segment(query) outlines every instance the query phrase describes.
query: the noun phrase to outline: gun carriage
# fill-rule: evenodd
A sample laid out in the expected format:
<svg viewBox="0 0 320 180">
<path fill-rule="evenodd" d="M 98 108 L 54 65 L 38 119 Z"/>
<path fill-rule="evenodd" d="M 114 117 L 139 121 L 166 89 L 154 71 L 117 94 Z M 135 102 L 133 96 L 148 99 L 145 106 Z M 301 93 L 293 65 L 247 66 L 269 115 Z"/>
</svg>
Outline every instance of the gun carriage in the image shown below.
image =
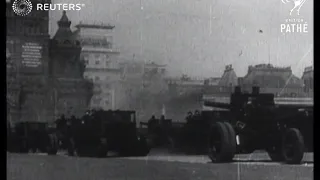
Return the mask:
<svg viewBox="0 0 320 180">
<path fill-rule="evenodd" d="M 8 126 L 8 152 L 28 153 L 30 151 L 35 152 L 39 151 L 48 153 L 50 155 L 55 155 L 58 150 L 58 141 L 57 137 L 54 132 L 54 128 L 51 128 L 48 123 L 40 122 L 20 122 L 15 124 L 15 127 Z"/>
<path fill-rule="evenodd" d="M 173 128 L 172 119 L 166 119 L 163 117 L 159 119 L 157 119 L 153 116 L 148 122 L 140 122 L 140 131 L 145 134 L 145 135 L 147 138 L 150 145 L 154 148 L 165 147 L 171 144 L 171 137 L 173 133 Z"/>
<path fill-rule="evenodd" d="M 207 114 L 211 112 L 201 112 L 197 111 L 193 114 L 189 112 L 186 122 L 174 122 L 170 119 L 166 119 L 162 118 L 158 119 L 152 118 L 147 122 L 140 122 L 140 127 L 147 127 L 147 132 L 146 132 L 148 139 L 152 142 L 153 148 L 165 147 L 171 152 L 181 152 L 189 154 L 207 154 L 207 138 L 209 134 L 211 119 L 207 118 Z"/>
<path fill-rule="evenodd" d="M 61 122 L 59 126 L 58 130 L 64 134 L 69 155 L 73 155 L 76 153 L 78 156 L 105 157 L 109 151 L 118 152 L 122 156 L 144 156 L 148 154 L 150 149 L 144 136 L 137 133 L 135 111 L 111 111 L 97 110 L 85 115 L 81 118 L 78 119 L 74 118 L 68 120 L 64 127 Z"/>
<path fill-rule="evenodd" d="M 236 87 L 235 92 L 231 95 L 231 99 L 230 103 L 206 102 L 203 105 L 220 109 L 222 110 L 213 110 L 210 117 L 213 123 L 210 127 L 208 139 L 209 153 L 210 159 L 214 162 L 226 162 L 231 161 L 236 153 L 251 153 L 256 150 L 266 150 L 273 161 L 284 162 L 291 164 L 297 164 L 301 162 L 305 151 L 313 151 L 313 105 L 295 105 L 289 104 L 281 105 L 275 103 L 273 94 L 263 93 L 259 93 L 259 87 L 253 87 L 252 93 L 242 93 L 240 87 Z"/>
</svg>

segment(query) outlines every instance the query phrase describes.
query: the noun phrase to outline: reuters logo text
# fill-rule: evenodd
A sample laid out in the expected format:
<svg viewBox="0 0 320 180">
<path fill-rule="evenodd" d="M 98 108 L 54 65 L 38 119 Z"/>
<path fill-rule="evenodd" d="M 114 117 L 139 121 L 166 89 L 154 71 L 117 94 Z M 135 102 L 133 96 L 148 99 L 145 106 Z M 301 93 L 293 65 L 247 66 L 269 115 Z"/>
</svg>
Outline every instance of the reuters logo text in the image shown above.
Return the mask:
<svg viewBox="0 0 320 180">
<path fill-rule="evenodd" d="M 41 11 L 57 10 L 70 11 L 80 11 L 85 5 L 86 4 L 81 4 L 63 3 L 37 3 L 34 10 Z M 12 5 L 12 8 L 15 14 L 21 16 L 25 16 L 31 13 L 32 9 L 33 11 L 33 6 L 30 0 L 15 0 Z"/>
</svg>

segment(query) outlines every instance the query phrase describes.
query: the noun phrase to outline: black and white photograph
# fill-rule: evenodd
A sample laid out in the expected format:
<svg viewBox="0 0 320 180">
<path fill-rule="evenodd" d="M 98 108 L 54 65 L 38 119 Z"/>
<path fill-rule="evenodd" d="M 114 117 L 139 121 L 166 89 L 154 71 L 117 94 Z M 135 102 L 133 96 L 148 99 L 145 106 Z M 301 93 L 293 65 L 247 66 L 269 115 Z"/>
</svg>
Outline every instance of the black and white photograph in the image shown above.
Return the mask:
<svg viewBox="0 0 320 180">
<path fill-rule="evenodd" d="M 7 127 L 6 164 L 7 180 L 299 180 L 314 180 L 314 175 L 314 12 L 314 0 L 247 0 L 243 1 L 229 0 L 6 0 L 6 109 Z"/>
</svg>

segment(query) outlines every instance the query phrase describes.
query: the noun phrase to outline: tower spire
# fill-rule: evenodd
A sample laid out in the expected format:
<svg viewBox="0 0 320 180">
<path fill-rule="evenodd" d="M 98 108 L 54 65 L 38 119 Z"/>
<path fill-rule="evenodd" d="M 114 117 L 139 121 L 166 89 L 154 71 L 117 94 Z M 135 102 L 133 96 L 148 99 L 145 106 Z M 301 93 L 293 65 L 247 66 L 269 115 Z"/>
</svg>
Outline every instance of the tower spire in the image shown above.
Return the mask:
<svg viewBox="0 0 320 180">
<path fill-rule="evenodd" d="M 62 13 L 62 17 L 60 19 L 57 23 L 58 25 L 58 29 L 54 37 L 54 39 L 67 39 L 71 37 L 72 36 L 72 32 L 70 28 L 71 24 L 71 22 L 68 18 L 66 12 L 67 11 L 63 11 Z"/>
</svg>

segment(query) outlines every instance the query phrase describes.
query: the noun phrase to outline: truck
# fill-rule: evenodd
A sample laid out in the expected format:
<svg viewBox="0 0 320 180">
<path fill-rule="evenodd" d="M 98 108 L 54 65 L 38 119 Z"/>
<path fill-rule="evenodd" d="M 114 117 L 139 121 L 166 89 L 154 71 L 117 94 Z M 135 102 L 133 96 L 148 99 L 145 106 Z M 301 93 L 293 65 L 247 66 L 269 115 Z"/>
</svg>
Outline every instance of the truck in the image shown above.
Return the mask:
<svg viewBox="0 0 320 180">
<path fill-rule="evenodd" d="M 7 132 L 8 134 L 7 139 L 7 147 L 9 152 L 23 153 L 34 152 L 48 153 L 49 155 L 53 155 L 57 154 L 59 144 L 54 128 L 51 128 L 49 124 L 45 122 L 34 122 L 20 122 L 16 123 L 14 127 L 8 125 Z"/>
<path fill-rule="evenodd" d="M 66 123 L 59 123 L 58 130 L 63 135 L 68 152 L 70 156 L 76 155 L 90 157 L 106 157 L 109 152 L 116 152 L 121 156 L 145 156 L 149 153 L 150 149 L 145 137 L 138 133 L 136 125 L 136 116 L 134 111 L 114 110 L 116 111 L 108 110 L 109 111 L 101 110 L 94 110 L 80 118 L 72 118 L 67 120 Z"/>
<path fill-rule="evenodd" d="M 244 153 L 251 153 L 257 150 L 265 150 L 269 155 L 272 161 L 283 162 L 290 164 L 297 164 L 301 163 L 305 152 L 313 152 L 313 104 L 275 104 L 274 98 L 274 94 L 266 93 L 260 93 L 259 87 L 252 87 L 252 93 L 243 93 L 238 85 L 230 96 L 230 103 L 226 103 L 206 101 L 203 104 L 208 107 L 219 108 L 210 112 L 207 118 L 211 119 L 211 123 L 208 138 L 208 150 L 209 158 L 214 162 L 231 162 L 235 154 Z"/>
</svg>

